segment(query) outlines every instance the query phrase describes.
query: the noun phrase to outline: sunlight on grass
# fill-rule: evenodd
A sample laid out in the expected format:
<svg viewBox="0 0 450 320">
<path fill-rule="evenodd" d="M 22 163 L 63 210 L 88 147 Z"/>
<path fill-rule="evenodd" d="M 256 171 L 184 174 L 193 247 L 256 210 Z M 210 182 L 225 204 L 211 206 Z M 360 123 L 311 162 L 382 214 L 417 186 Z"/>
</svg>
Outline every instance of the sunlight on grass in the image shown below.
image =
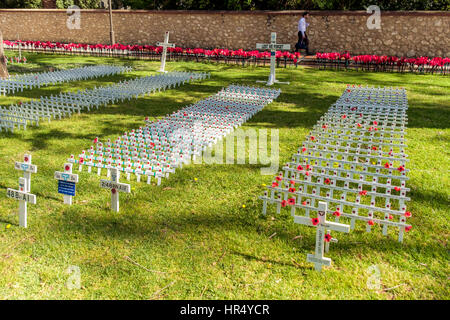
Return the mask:
<svg viewBox="0 0 450 320">
<path fill-rule="evenodd" d="M 413 227 L 402 245 L 398 243 L 394 233 L 384 238 L 379 227 L 367 234 L 361 226 L 348 235 L 341 235 L 331 249 L 333 265 L 319 275 L 306 260 L 306 254 L 314 251 L 314 229 L 294 224 L 288 213 L 261 216 L 262 205 L 257 199 L 273 176 L 261 176 L 259 166 L 241 165 L 188 165 L 158 186 L 132 181 L 133 193 L 121 195 L 121 213 L 116 215 L 109 210 L 109 193 L 99 188 L 99 176 L 81 172 L 73 207 L 64 206 L 52 173 L 61 169 L 68 157 L 90 147 L 93 138 L 114 139 L 123 132 L 144 125 L 144 117 L 158 118 L 215 93 L 231 83 L 250 85 L 267 78 L 268 67 L 240 67 L 213 63 L 167 62 L 167 70 L 212 72 L 211 79 L 74 116 L 13 133 L 0 132 L 0 299 L 149 299 L 162 288 L 170 284 L 157 298 L 164 299 L 449 299 L 448 278 L 449 274 L 448 253 L 450 186 L 450 133 L 449 78 L 442 76 L 388 73 L 338 72 L 304 68 L 278 69 L 278 78 L 283 81 L 291 81 L 291 85 L 281 85 L 282 93 L 276 101 L 254 116 L 243 128 L 277 128 L 280 136 L 280 165 L 288 161 L 315 123 L 342 93 L 346 84 L 406 87 L 409 101 L 407 140 L 410 172 L 407 187 L 411 188 L 409 208 L 413 215 L 410 221 Z M 87 64 L 113 64 L 130 65 L 135 69 L 129 74 L 68 83 L 21 92 L 14 96 L 0 97 L 0 106 L 47 95 L 110 84 L 126 78 L 155 74 L 160 62 L 73 56 L 55 56 L 26 53 L 28 64 L 10 68 L 11 73 L 47 71 L 49 67 L 60 69 Z M 28 150 L 39 170 L 32 178 L 32 193 L 37 194 L 37 205 L 29 207 L 29 229 L 18 228 L 17 203 L 5 197 L 7 187 L 17 187 L 19 174 L 12 167 Z M 377 264 L 381 274 L 381 290 L 367 290 L 368 268 Z M 68 290 L 66 283 L 70 276 L 68 266 L 79 266 L 81 273 L 81 289 Z"/>
</svg>

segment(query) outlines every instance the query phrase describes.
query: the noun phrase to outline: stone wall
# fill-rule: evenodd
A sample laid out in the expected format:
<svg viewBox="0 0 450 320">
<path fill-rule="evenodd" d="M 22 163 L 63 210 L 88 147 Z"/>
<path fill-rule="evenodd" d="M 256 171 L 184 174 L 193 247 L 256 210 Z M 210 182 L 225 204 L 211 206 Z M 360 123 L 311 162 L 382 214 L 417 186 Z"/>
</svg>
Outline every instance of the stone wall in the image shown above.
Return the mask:
<svg viewBox="0 0 450 320">
<path fill-rule="evenodd" d="M 278 43 L 289 43 L 293 46 L 297 40 L 297 23 L 303 11 L 267 11 L 245 12 L 200 11 L 137 11 L 115 10 L 113 16 L 116 42 L 127 44 L 152 44 L 163 39 L 163 35 L 166 30 L 171 31 L 171 41 L 178 46 L 187 47 L 247 49 L 254 49 L 256 42 L 268 42 L 272 31 L 278 32 Z M 320 11 L 311 11 L 309 34 L 311 51 L 339 51 L 348 50 L 353 54 L 382 54 L 404 56 L 450 56 L 450 12 L 381 12 L 381 30 L 369 30 L 367 26 L 368 14 L 364 12 Z M 68 16 L 65 10 L 36 10 L 0 9 L 0 28 L 3 32 L 5 39 L 16 39 L 18 33 L 21 40 L 97 43 L 109 43 L 109 23 L 108 12 L 104 10 L 81 10 L 81 30 L 68 30 L 66 23 Z"/>
</svg>

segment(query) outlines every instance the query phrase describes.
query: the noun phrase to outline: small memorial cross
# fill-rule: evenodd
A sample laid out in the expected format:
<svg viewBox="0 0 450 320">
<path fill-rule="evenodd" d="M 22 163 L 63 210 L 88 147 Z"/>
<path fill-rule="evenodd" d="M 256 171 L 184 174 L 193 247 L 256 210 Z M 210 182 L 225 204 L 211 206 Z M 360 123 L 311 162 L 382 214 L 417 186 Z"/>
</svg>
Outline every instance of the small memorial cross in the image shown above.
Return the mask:
<svg viewBox="0 0 450 320">
<path fill-rule="evenodd" d="M 19 178 L 19 190 L 8 188 L 7 191 L 7 197 L 12 198 L 19 201 L 19 226 L 27 228 L 27 203 L 36 204 L 36 196 L 27 192 L 27 182 L 26 178 Z"/>
<path fill-rule="evenodd" d="M 55 171 L 54 177 L 58 182 L 58 193 L 63 194 L 64 196 L 64 203 L 70 205 L 72 204 L 72 197 L 75 196 L 76 188 L 76 183 L 78 183 L 78 174 L 72 174 L 72 164 L 67 162 L 64 166 L 64 172 Z"/>
<path fill-rule="evenodd" d="M 271 51 L 270 66 L 270 73 L 269 78 L 266 84 L 266 85 L 270 86 L 276 83 L 289 84 L 289 82 L 281 82 L 277 80 L 276 79 L 276 51 L 279 50 L 290 50 L 290 44 L 277 44 L 276 42 L 277 36 L 276 32 L 272 32 L 271 35 L 271 43 L 269 44 L 256 43 L 256 49 L 269 50 Z M 264 81 L 256 81 L 259 82 L 266 82 Z"/>
<path fill-rule="evenodd" d="M 106 189 L 111 189 L 111 210 L 115 212 L 119 212 L 119 192 L 131 193 L 131 188 L 129 184 L 119 183 L 120 175 L 120 171 L 116 168 L 110 168 L 111 180 L 106 180 L 102 179 L 100 182 L 100 187 Z"/>
<path fill-rule="evenodd" d="M 163 50 L 161 60 L 161 64 L 159 72 L 166 73 L 165 68 L 166 61 L 167 49 L 168 47 L 173 48 L 175 47 L 175 44 L 169 43 L 169 31 L 166 31 L 165 35 L 165 39 L 164 42 L 157 42 L 157 46 L 163 47 Z"/>
<path fill-rule="evenodd" d="M 318 217 L 312 219 L 308 217 L 298 216 L 294 216 L 294 222 L 297 223 L 313 226 L 316 225 L 316 241 L 315 254 L 307 254 L 307 261 L 315 264 L 316 271 L 320 272 L 323 265 L 330 266 L 331 264 L 331 259 L 324 257 L 325 242 L 331 241 L 331 236 L 327 234 L 327 230 L 332 230 L 340 232 L 344 232 L 348 233 L 350 230 L 350 226 L 343 224 L 332 222 L 326 221 L 327 207 L 327 202 L 319 202 L 318 209 Z"/>
<path fill-rule="evenodd" d="M 15 162 L 15 170 L 19 170 L 24 172 L 24 177 L 27 181 L 25 192 L 30 192 L 31 184 L 31 173 L 37 173 L 37 166 L 32 164 L 32 159 L 31 155 L 25 153 L 24 157 L 24 161 L 22 162 Z"/>
</svg>

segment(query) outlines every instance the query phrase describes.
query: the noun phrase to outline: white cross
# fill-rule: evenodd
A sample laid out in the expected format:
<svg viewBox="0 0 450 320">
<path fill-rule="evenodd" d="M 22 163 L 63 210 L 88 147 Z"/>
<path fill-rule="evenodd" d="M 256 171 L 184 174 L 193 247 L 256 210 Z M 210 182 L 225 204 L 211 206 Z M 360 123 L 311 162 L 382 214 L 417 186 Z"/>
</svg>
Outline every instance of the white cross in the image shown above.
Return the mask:
<svg viewBox="0 0 450 320">
<path fill-rule="evenodd" d="M 78 183 L 78 175 L 76 174 L 72 174 L 72 168 L 73 164 L 69 163 L 65 163 L 67 164 L 64 164 L 64 172 L 62 172 L 56 171 L 54 177 L 56 180 L 70 183 L 74 184 Z M 64 204 L 66 204 L 71 205 L 73 196 L 71 195 L 64 194 Z"/>
<path fill-rule="evenodd" d="M 7 191 L 7 197 L 12 198 L 19 201 L 19 226 L 27 228 L 27 203 L 36 204 L 36 196 L 27 192 L 27 182 L 26 178 L 19 178 L 19 190 L 8 188 Z"/>
<path fill-rule="evenodd" d="M 315 254 L 307 254 L 307 261 L 315 264 L 316 271 L 320 272 L 322 268 L 322 265 L 331 266 L 331 259 L 324 257 L 325 241 L 326 230 L 332 230 L 340 232 L 344 232 L 348 233 L 350 230 L 350 226 L 343 224 L 332 222 L 326 221 L 327 207 L 327 202 L 319 202 L 318 209 L 318 220 L 316 226 L 316 241 Z M 294 216 L 294 222 L 310 226 L 314 226 L 313 219 L 308 217 L 298 216 Z"/>
<path fill-rule="evenodd" d="M 30 192 L 31 184 L 31 173 L 37 173 L 37 166 L 32 164 L 31 162 L 32 158 L 30 154 L 25 154 L 24 157 L 24 162 L 15 162 L 15 170 L 19 170 L 24 172 L 24 178 L 27 180 L 25 192 Z"/>
<path fill-rule="evenodd" d="M 120 171 L 116 168 L 110 168 L 111 180 L 100 180 L 100 187 L 106 189 L 111 189 L 111 210 L 115 212 L 119 212 L 119 192 L 131 193 L 131 188 L 129 184 L 119 183 L 120 175 Z"/>
<path fill-rule="evenodd" d="M 277 80 L 276 79 L 276 51 L 279 50 L 290 50 L 290 44 L 277 44 L 276 41 L 277 35 L 276 37 L 276 32 L 272 32 L 271 35 L 271 43 L 269 44 L 256 43 L 256 47 L 258 49 L 266 50 L 270 49 L 271 53 L 270 75 L 266 85 L 270 86 L 274 84 L 275 83 L 280 83 L 289 84 L 289 82 L 281 82 Z M 259 82 L 266 82 L 264 81 L 256 81 Z"/>
<path fill-rule="evenodd" d="M 157 46 L 159 46 L 163 47 L 163 50 L 161 60 L 161 64 L 159 72 L 161 72 L 166 73 L 165 68 L 166 61 L 167 49 L 168 47 L 173 48 L 175 47 L 175 44 L 173 44 L 169 43 L 169 31 L 166 31 L 165 35 L 165 39 L 163 43 L 159 42 L 157 42 Z"/>
</svg>

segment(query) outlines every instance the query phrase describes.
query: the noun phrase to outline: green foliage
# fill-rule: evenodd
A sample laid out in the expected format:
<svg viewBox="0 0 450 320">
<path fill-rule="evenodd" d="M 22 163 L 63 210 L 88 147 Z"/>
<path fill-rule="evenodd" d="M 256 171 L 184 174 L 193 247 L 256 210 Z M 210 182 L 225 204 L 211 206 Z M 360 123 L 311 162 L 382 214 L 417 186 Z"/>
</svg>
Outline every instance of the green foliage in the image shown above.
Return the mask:
<svg viewBox="0 0 450 320">
<path fill-rule="evenodd" d="M 42 0 L 0 0 L 0 8 L 41 8 L 42 4 Z"/>
<path fill-rule="evenodd" d="M 364 10 L 371 5 L 378 5 L 383 10 L 450 10 L 450 0 L 222 0 L 117 0 L 113 0 L 113 8 L 130 7 L 134 9 L 161 10 Z M 100 8 L 100 0 L 56 0 L 57 8 L 65 8 L 74 4 L 83 9 L 91 9 Z M 0 0 L 0 7 L 5 8 L 37 8 L 41 7 L 41 0 Z"/>
<path fill-rule="evenodd" d="M 191 10 L 364 10 L 371 5 L 378 5 L 383 10 L 450 10 L 450 0 L 227 0 L 223 1 L 215 0 L 123 0 L 124 7 L 129 6 L 133 9 L 168 10 L 178 9 Z"/>
<path fill-rule="evenodd" d="M 73 5 L 75 5 L 81 8 L 82 9 L 96 9 L 100 7 L 100 0 L 56 0 L 56 7 L 60 9 L 64 9 L 69 7 Z"/>
</svg>

